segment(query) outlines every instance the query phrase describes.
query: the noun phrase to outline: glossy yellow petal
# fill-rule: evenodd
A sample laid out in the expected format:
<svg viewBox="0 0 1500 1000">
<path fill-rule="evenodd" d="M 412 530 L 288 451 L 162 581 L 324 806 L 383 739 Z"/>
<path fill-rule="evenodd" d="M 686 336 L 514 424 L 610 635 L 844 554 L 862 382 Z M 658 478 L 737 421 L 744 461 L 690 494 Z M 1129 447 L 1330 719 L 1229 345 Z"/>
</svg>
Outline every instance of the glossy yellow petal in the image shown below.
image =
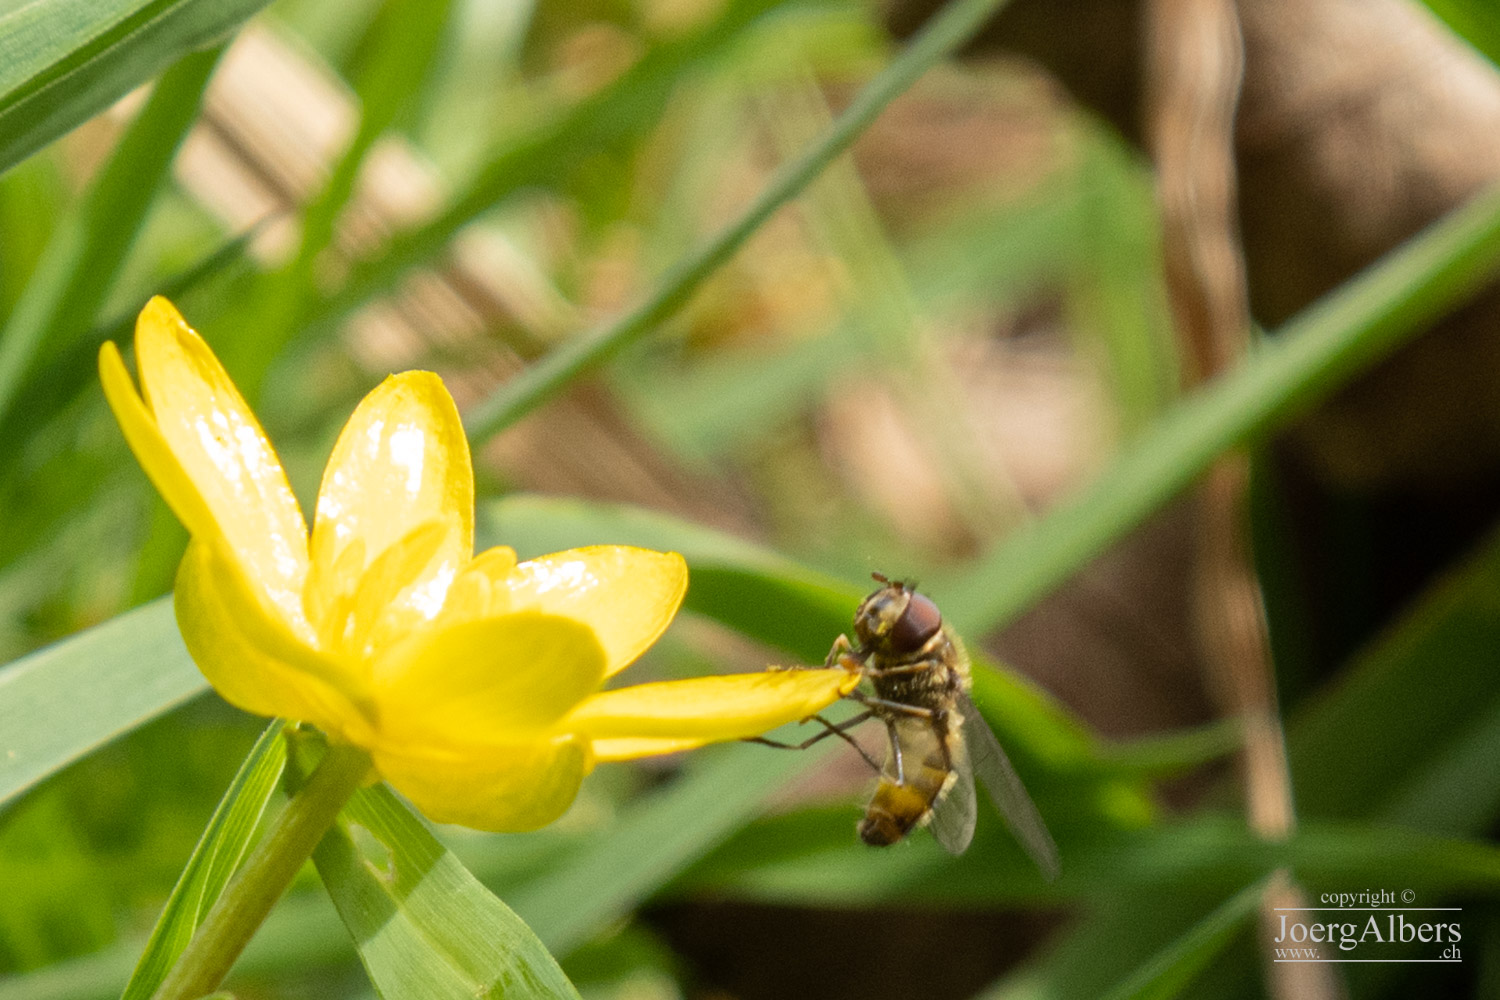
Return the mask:
<svg viewBox="0 0 1500 1000">
<path fill-rule="evenodd" d="M 496 832 L 521 832 L 541 828 L 561 816 L 572 802 L 591 763 L 587 742 L 570 735 L 533 743 L 503 744 L 446 752 L 423 748 L 376 746 L 371 752 L 378 773 L 432 820 Z"/>
<path fill-rule="evenodd" d="M 363 744 L 373 738 L 367 718 L 357 705 L 369 702 L 356 668 L 324 656 L 300 641 L 277 615 L 258 601 L 258 593 L 245 581 L 238 567 L 201 539 L 192 542 L 178 572 L 174 596 L 177 618 L 184 641 L 201 671 L 223 698 L 240 708 L 259 715 L 289 717 L 314 723 L 336 737 Z"/>
<path fill-rule="evenodd" d="M 592 741 L 593 755 L 596 762 L 615 762 L 680 752 L 699 748 L 711 741 L 704 739 L 630 738 L 608 738 Z"/>
<path fill-rule="evenodd" d="M 415 371 L 391 376 L 365 397 L 344 428 L 334 448 L 320 487 L 311 546 L 315 567 L 310 584 L 320 592 L 307 595 L 309 608 L 337 605 L 341 595 L 355 591 L 368 567 L 422 526 L 435 522 L 440 542 L 420 565 L 400 557 L 388 565 L 399 565 L 409 578 L 382 587 L 391 597 L 380 611 L 382 631 L 394 636 L 432 620 L 441 609 L 454 576 L 472 557 L 474 493 L 473 476 L 468 444 L 454 403 L 436 374 Z M 354 543 L 362 546 L 363 559 L 356 567 L 345 557 Z M 359 631 L 370 635 L 377 623 L 364 620 Z M 356 612 L 368 616 L 369 607 Z"/>
<path fill-rule="evenodd" d="M 591 626 L 608 655 L 607 676 L 612 676 L 630 664 L 664 632 L 678 609 L 688 586 L 687 568 L 680 555 L 624 546 L 601 545 L 564 551 L 521 563 L 506 575 L 493 577 L 492 614 L 508 611 L 534 610 L 573 618 Z"/>
<path fill-rule="evenodd" d="M 515 550 L 507 546 L 495 546 L 478 555 L 458 574 L 449 590 L 442 614 L 445 620 L 471 620 L 490 616 L 496 585 L 491 581 L 505 579 L 518 564 Z"/>
<path fill-rule="evenodd" d="M 760 734 L 789 722 L 804 719 L 822 710 L 858 684 L 859 675 L 842 669 L 813 669 L 716 676 L 638 685 L 600 693 L 586 700 L 558 726 L 561 730 L 581 732 L 598 741 L 614 738 L 692 739 L 705 741 L 737 739 Z"/>
<path fill-rule="evenodd" d="M 375 666 L 376 695 L 382 738 L 398 744 L 433 745 L 525 740 L 549 729 L 602 682 L 605 656 L 591 630 L 574 620 L 530 611 L 491 618 L 436 626 L 416 634 L 391 649 Z"/>
<path fill-rule="evenodd" d="M 242 565 L 249 582 L 260 588 L 290 621 L 302 618 L 301 593 L 307 570 L 307 530 L 280 463 L 261 427 L 213 353 L 166 299 L 155 296 L 140 313 L 136 329 L 136 349 L 143 394 L 162 439 L 203 500 L 234 559 Z M 196 513 L 189 512 L 188 528 L 202 530 Z"/>
<path fill-rule="evenodd" d="M 99 361 L 101 380 L 106 398 L 127 442 L 150 480 L 190 533 L 209 542 L 225 543 L 213 513 L 157 428 L 155 420 L 140 397 L 116 345 L 106 341 L 101 347 Z"/>
</svg>

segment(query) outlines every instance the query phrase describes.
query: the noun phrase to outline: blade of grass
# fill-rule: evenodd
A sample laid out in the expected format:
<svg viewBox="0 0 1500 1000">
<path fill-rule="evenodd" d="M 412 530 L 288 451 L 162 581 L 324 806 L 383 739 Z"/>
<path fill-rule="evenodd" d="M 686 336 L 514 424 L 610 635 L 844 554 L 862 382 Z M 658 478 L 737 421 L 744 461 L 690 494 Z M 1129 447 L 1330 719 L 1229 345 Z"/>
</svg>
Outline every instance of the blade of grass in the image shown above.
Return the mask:
<svg viewBox="0 0 1500 1000">
<path fill-rule="evenodd" d="M 38 0 L 20 5 L 0 17 L 0 173 L 100 111 L 133 88 L 145 82 L 185 54 L 218 43 L 269 2 L 265 0 Z"/>
<path fill-rule="evenodd" d="M 8 414 L 0 422 L 0 440 L 26 440 L 80 393 L 95 384 L 97 352 L 105 340 L 130 341 L 137 313 L 133 310 L 125 315 L 105 319 L 40 362 L 36 371 L 18 387 Z M 162 282 L 152 290 L 175 301 L 203 282 L 212 279 L 234 265 L 244 261 L 246 250 L 258 231 L 254 228 L 243 234 L 227 240 L 184 270 Z"/>
<path fill-rule="evenodd" d="M 0 333 L 0 424 L 4 423 L 43 342 L 66 343 L 86 332 L 116 280 L 181 142 L 197 115 L 203 92 L 222 52 L 221 48 L 188 55 L 165 73 L 75 211 L 57 225 L 38 267 Z"/>
<path fill-rule="evenodd" d="M 216 810 L 174 888 L 120 1000 L 147 1000 L 155 991 L 244 856 L 260 818 L 286 764 L 286 746 L 283 736 L 284 722 L 274 719 L 253 747 Z"/>
<path fill-rule="evenodd" d="M 1500 13 L 1486 0 L 1423 0 L 1424 4 L 1451 29 L 1481 53 L 1493 64 L 1500 66 Z"/>
<path fill-rule="evenodd" d="M 958 573 L 932 582 L 931 591 L 963 634 L 982 634 L 1008 623 L 1195 479 L 1223 450 L 1247 443 L 1374 362 L 1488 280 L 1500 258 L 1500 190 L 1491 189 L 1432 226 L 1305 311 L 1263 342 L 1242 365 L 1170 410 L 1146 431 L 1080 496 L 1013 535 L 990 554 Z"/>
<path fill-rule="evenodd" d="M 387 0 L 373 21 L 361 46 L 367 54 L 354 86 L 361 110 L 357 132 L 334 166 L 328 181 L 302 212 L 301 241 L 296 254 L 284 267 L 259 277 L 249 302 L 231 321 L 238 330 L 230 335 L 239 371 L 264 372 L 292 336 L 315 295 L 318 259 L 334 240 L 337 222 L 354 194 L 360 171 L 370 150 L 421 92 L 431 71 L 449 19 L 451 4 L 445 0 Z"/>
<path fill-rule="evenodd" d="M 510 894 L 512 904 L 553 951 L 565 955 L 632 910 L 762 811 L 768 798 L 820 764 L 827 755 L 822 747 L 806 753 L 776 754 L 757 747 L 739 746 L 719 749 L 692 764 L 691 770 L 667 788 L 629 810 L 555 872 Z"/>
<path fill-rule="evenodd" d="M 611 150 L 640 135 L 658 120 L 675 86 L 722 54 L 759 18 L 776 5 L 774 0 L 733 0 L 722 13 L 691 34 L 653 49 L 609 87 L 558 117 L 510 141 L 496 153 L 483 171 L 438 217 L 414 229 L 396 235 L 381 256 L 358 263 L 341 289 L 316 309 L 310 320 L 318 324 L 342 315 L 375 294 L 390 287 L 406 269 L 439 253 L 459 230 L 483 212 L 528 186 L 548 183 L 567 170 L 581 150 Z"/>
<path fill-rule="evenodd" d="M 1166 1000 L 1177 995 L 1240 933 L 1252 922 L 1265 889 L 1265 882 L 1256 882 L 1228 899 L 1168 946 L 1160 951 L 1105 996 L 1107 1000 Z"/>
<path fill-rule="evenodd" d="M 1433 831 L 1484 831 L 1500 806 L 1500 777 L 1493 766 L 1492 748 L 1500 734 L 1500 694 L 1493 683 L 1500 656 L 1500 623 L 1493 612 L 1500 597 L 1500 534 L 1498 530 L 1482 543 L 1465 563 L 1436 582 L 1390 630 L 1343 673 L 1337 686 L 1308 700 L 1289 725 L 1287 745 L 1301 814 L 1319 818 L 1379 818 Z"/>
<path fill-rule="evenodd" d="M 1489 894 L 1500 884 L 1500 849 L 1480 841 L 1430 836 L 1399 828 L 1356 824 L 1310 824 L 1285 843 L 1259 841 L 1239 817 L 1207 813 L 1185 820 L 1134 829 L 1093 823 L 1071 824 L 1058 832 L 1064 850 L 1061 877 L 1047 884 L 999 825 L 981 822 L 970 850 L 955 860 L 928 837 L 914 837 L 901 852 L 869 852 L 848 831 L 859 809 L 854 808 L 806 810 L 759 821 L 746 827 L 691 870 L 673 887 L 675 891 L 729 895 L 777 905 L 865 908 L 893 905 L 951 907 L 1051 905 L 1060 900 L 1094 901 L 1127 891 L 1228 893 L 1284 867 L 1294 867 L 1301 883 L 1334 889 L 1359 884 L 1398 884 L 1426 895 L 1455 892 Z"/>
<path fill-rule="evenodd" d="M 732 257 L 759 227 L 793 197 L 800 193 L 929 67 L 967 41 L 1008 0 L 958 0 L 941 9 L 883 71 L 861 91 L 825 134 L 797 160 L 784 164 L 748 208 L 696 253 L 676 265 L 647 300 L 611 323 L 578 336 L 542 358 L 466 415 L 466 428 L 475 439 L 488 437 L 525 415 L 581 373 L 593 369 L 652 330 L 688 302 L 705 279 Z"/>
<path fill-rule="evenodd" d="M 517 915 L 479 882 L 428 830 L 421 820 L 382 786 L 358 792 L 314 852 L 314 863 L 359 951 L 371 979 L 382 996 L 409 1000 L 467 1000 L 475 998 L 551 1000 L 579 996 L 550 953 Z M 366 851 L 357 847 L 353 827 L 378 843 Z"/>
<path fill-rule="evenodd" d="M 117 736 L 206 690 L 207 685 L 183 646 L 174 623 L 170 601 L 162 599 L 17 660 L 0 672 L 0 803 L 9 800 L 53 772 Z"/>
</svg>

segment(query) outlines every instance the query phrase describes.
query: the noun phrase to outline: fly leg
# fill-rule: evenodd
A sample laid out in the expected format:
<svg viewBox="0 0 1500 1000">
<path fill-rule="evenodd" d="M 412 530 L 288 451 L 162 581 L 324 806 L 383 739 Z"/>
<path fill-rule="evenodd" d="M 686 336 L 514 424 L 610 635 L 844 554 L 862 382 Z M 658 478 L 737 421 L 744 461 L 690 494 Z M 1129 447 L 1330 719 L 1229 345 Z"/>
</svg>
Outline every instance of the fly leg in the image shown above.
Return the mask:
<svg viewBox="0 0 1500 1000">
<path fill-rule="evenodd" d="M 908 676 L 928 672 L 941 667 L 941 661 L 933 659 L 927 659 L 916 663 L 893 667 L 881 668 L 865 668 L 863 672 L 868 677 L 872 679 L 896 676 Z"/>
<path fill-rule="evenodd" d="M 954 763 L 948 739 L 948 712 L 944 710 L 933 714 L 934 727 L 938 732 L 939 737 L 937 741 L 942 755 L 944 771 L 951 773 L 954 769 Z"/>
<path fill-rule="evenodd" d="M 926 719 L 934 719 L 937 714 L 932 709 L 866 695 L 857 690 L 845 696 L 867 707 L 874 713 L 884 717 L 892 715 Z"/>
<path fill-rule="evenodd" d="M 866 665 L 868 654 L 856 648 L 845 634 L 840 634 L 834 642 L 824 661 L 824 668 L 840 667 L 853 673 L 868 673 Z"/>
<path fill-rule="evenodd" d="M 867 764 L 879 773 L 882 767 L 848 734 L 848 730 L 866 721 L 875 714 L 873 710 L 868 710 L 838 724 L 831 723 L 820 715 L 812 716 L 808 721 L 816 721 L 826 728 L 798 745 L 776 741 L 761 737 L 744 738 L 743 742 L 750 742 L 781 749 L 804 750 L 831 736 L 837 736 L 853 747 Z"/>
<path fill-rule="evenodd" d="M 886 725 L 892 756 L 896 771 L 896 783 L 897 787 L 905 785 L 903 750 L 894 720 L 888 716 L 882 718 Z"/>
</svg>

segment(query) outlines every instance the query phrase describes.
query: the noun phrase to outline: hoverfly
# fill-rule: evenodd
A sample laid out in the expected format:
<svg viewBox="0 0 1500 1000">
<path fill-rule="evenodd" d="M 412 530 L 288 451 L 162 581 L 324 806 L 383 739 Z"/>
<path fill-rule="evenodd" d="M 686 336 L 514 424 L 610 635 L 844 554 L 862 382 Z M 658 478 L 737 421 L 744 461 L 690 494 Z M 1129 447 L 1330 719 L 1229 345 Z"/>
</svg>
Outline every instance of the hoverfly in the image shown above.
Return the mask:
<svg viewBox="0 0 1500 1000">
<path fill-rule="evenodd" d="M 1056 877 L 1059 867 L 1057 847 L 1010 761 L 968 695 L 970 684 L 969 660 L 960 640 L 946 627 L 934 602 L 909 584 L 873 574 L 881 585 L 859 605 L 854 618 L 855 642 L 840 634 L 829 653 L 824 666 L 843 666 L 869 680 L 873 695 L 858 689 L 847 696 L 865 710 L 837 725 L 814 715 L 825 730 L 796 746 L 760 738 L 753 741 L 786 748 L 804 749 L 829 736 L 837 736 L 853 745 L 881 777 L 857 831 L 866 843 L 877 846 L 893 845 L 918 826 L 928 824 L 938 843 L 955 856 L 969 847 L 978 815 L 973 777 L 977 775 L 1015 836 L 1049 880 Z M 887 761 L 879 765 L 848 734 L 848 730 L 872 718 L 884 723 L 888 737 Z"/>
</svg>

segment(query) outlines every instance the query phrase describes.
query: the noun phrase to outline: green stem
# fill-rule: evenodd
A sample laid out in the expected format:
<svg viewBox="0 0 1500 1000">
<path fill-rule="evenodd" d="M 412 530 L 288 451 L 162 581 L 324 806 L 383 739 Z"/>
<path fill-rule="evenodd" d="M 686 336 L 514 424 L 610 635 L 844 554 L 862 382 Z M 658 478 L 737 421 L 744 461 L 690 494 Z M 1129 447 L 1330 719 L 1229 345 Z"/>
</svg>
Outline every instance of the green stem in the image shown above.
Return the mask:
<svg viewBox="0 0 1500 1000">
<path fill-rule="evenodd" d="M 369 771 L 371 762 L 365 752 L 349 746 L 331 746 L 304 786 L 290 800 L 229 885 L 225 889 L 164 981 L 153 995 L 153 1000 L 192 1000 L 213 993 L 343 807 Z"/>
<path fill-rule="evenodd" d="M 846 150 L 883 110 L 933 64 L 962 45 L 1009 0 L 956 0 L 937 13 L 880 75 L 865 87 L 825 133 L 800 158 L 784 165 L 741 216 L 718 233 L 707 245 L 673 269 L 650 299 L 612 323 L 571 340 L 516 377 L 469 413 L 465 422 L 471 438 L 481 440 L 506 427 L 554 394 L 580 373 L 595 368 L 671 316 L 691 298 L 705 279 L 731 258 L 767 219 L 814 180 L 831 161 Z"/>
</svg>

